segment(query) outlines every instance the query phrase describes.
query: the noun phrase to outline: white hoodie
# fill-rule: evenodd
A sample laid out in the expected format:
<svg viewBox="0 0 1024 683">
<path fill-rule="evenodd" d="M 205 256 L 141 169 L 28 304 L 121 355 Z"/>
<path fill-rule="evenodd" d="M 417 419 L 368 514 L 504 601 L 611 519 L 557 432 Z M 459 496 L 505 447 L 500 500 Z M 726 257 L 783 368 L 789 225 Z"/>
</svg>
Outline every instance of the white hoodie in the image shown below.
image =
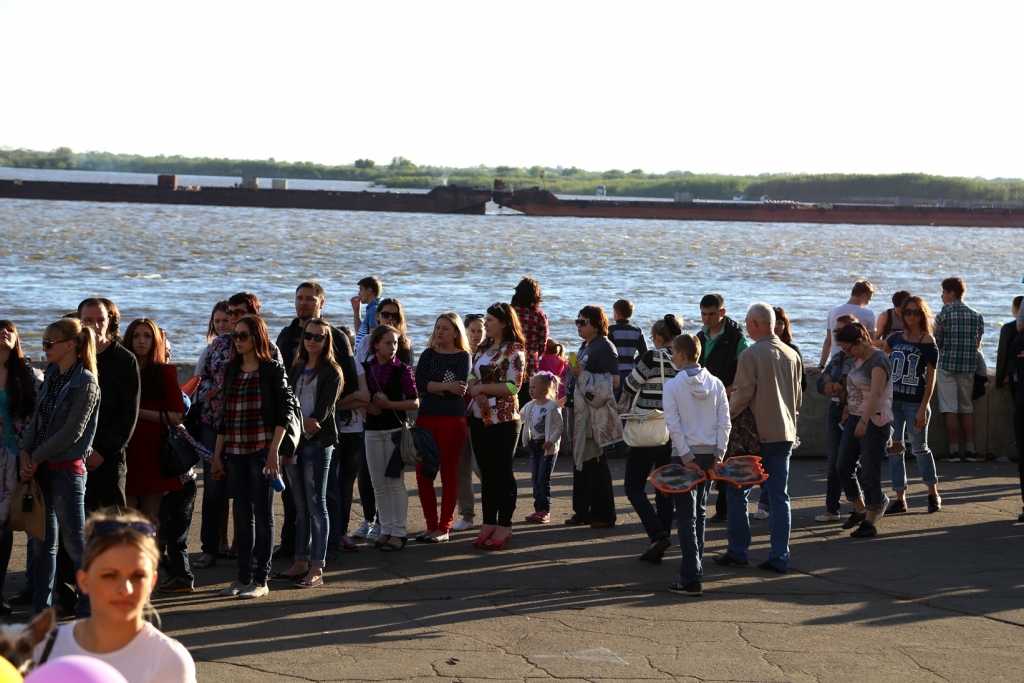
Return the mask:
<svg viewBox="0 0 1024 683">
<path fill-rule="evenodd" d="M 664 386 L 663 403 L 666 423 L 674 449 L 674 455 L 679 455 L 684 463 L 694 460 L 694 449 L 706 454 L 713 449 L 716 460 L 721 461 L 724 456 L 731 427 L 729 403 L 725 388 L 720 380 L 694 363 L 680 369 L 677 376 L 667 381 Z"/>
</svg>

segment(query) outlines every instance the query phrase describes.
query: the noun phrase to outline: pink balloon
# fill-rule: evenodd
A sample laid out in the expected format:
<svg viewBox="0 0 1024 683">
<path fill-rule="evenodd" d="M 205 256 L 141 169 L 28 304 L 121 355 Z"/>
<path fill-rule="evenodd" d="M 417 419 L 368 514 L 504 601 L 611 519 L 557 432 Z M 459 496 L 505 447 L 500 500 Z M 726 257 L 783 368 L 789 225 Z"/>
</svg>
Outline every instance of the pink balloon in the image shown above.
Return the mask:
<svg viewBox="0 0 1024 683">
<path fill-rule="evenodd" d="M 100 660 L 91 657 L 76 655 L 72 655 L 51 660 L 35 670 L 25 679 L 25 683 L 127 683 L 123 675 L 110 665 Z"/>
</svg>

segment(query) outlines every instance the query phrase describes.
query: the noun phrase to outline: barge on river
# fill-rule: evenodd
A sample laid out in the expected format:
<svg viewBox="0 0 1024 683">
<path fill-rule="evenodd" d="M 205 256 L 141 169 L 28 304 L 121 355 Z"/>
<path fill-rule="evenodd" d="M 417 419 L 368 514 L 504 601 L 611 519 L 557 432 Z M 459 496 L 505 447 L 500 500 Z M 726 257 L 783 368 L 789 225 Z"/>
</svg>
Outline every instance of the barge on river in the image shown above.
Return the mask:
<svg viewBox="0 0 1024 683">
<path fill-rule="evenodd" d="M 501 206 L 533 216 L 563 216 L 587 218 L 617 218 L 703 221 L 766 222 L 880 225 L 916 225 L 962 227 L 1024 227 L 1024 208 L 983 207 L 960 207 L 925 205 L 822 203 L 729 201 L 659 200 L 596 198 L 563 198 L 537 187 L 513 191 L 507 190 L 500 181 L 496 181 L 493 201 Z"/>
<path fill-rule="evenodd" d="M 356 191 L 261 189 L 249 187 L 177 187 L 176 180 L 161 185 L 13 180 L 0 179 L 0 198 L 209 206 L 403 212 L 483 215 L 492 194 L 490 190 L 461 187 L 456 185 L 435 187 L 428 192 L 401 192 L 379 188 Z"/>
</svg>

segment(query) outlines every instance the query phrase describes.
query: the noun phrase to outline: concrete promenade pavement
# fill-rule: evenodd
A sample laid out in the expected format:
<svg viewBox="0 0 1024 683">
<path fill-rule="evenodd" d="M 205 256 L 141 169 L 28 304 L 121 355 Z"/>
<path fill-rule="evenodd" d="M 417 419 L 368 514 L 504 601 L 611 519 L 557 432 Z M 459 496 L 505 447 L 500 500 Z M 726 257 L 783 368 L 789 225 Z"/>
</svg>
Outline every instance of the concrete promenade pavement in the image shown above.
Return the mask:
<svg viewBox="0 0 1024 683">
<path fill-rule="evenodd" d="M 1013 523 L 1022 507 L 1015 463 L 939 463 L 944 511 L 925 515 L 925 490 L 909 463 L 911 513 L 883 519 L 876 539 L 852 539 L 835 524 L 815 524 L 813 516 L 823 511 L 824 460 L 796 459 L 792 464 L 793 527 L 791 572 L 783 577 L 754 567 L 767 554 L 767 522 L 752 520 L 751 569 L 725 569 L 709 561 L 725 548 L 725 525 L 708 525 L 703 598 L 688 598 L 664 590 L 678 578 L 679 552 L 675 542 L 661 566 L 636 561 L 648 542 L 622 491 L 623 460 L 612 460 L 619 518 L 617 527 L 603 531 L 562 526 L 570 511 L 571 475 L 569 458 L 562 458 L 555 472 L 554 524 L 538 526 L 517 521 L 533 510 L 526 460 L 516 460 L 520 496 L 511 550 L 488 552 L 471 548 L 472 532 L 455 535 L 449 544 L 410 544 L 404 551 L 388 554 L 363 548 L 328 568 L 326 587 L 306 591 L 272 582 L 270 596 L 250 603 L 216 595 L 237 572 L 232 561 L 197 572 L 197 593 L 155 597 L 165 631 L 188 646 L 197 663 L 199 680 L 232 683 L 356 680 L 377 681 L 677 680 L 682 681 L 1019 681 L 1024 675 L 1024 526 Z M 18 534 L 7 595 L 21 587 L 25 545 Z M 410 472 L 410 536 L 423 528 L 421 509 Z M 198 511 L 190 545 L 198 551 Z M 289 561 L 276 561 L 275 572 L 289 568 Z"/>
</svg>

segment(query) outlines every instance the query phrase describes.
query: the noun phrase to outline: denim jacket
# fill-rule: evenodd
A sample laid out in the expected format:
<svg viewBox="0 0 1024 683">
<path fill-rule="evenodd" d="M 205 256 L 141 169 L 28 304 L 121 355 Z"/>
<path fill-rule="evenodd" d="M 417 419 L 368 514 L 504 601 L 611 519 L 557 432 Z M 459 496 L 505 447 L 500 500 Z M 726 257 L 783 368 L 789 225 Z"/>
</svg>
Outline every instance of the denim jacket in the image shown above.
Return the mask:
<svg viewBox="0 0 1024 683">
<path fill-rule="evenodd" d="M 31 455 L 33 461 L 39 463 L 86 459 L 91 453 L 99 417 L 100 391 L 96 375 L 79 365 L 67 386 L 60 394 L 49 425 L 47 440 L 38 448 L 34 448 L 35 436 L 39 428 L 40 408 L 54 376 L 60 372 L 58 365 L 52 365 L 45 371 L 43 385 L 38 394 L 35 413 L 23 437 L 22 448 Z"/>
</svg>

